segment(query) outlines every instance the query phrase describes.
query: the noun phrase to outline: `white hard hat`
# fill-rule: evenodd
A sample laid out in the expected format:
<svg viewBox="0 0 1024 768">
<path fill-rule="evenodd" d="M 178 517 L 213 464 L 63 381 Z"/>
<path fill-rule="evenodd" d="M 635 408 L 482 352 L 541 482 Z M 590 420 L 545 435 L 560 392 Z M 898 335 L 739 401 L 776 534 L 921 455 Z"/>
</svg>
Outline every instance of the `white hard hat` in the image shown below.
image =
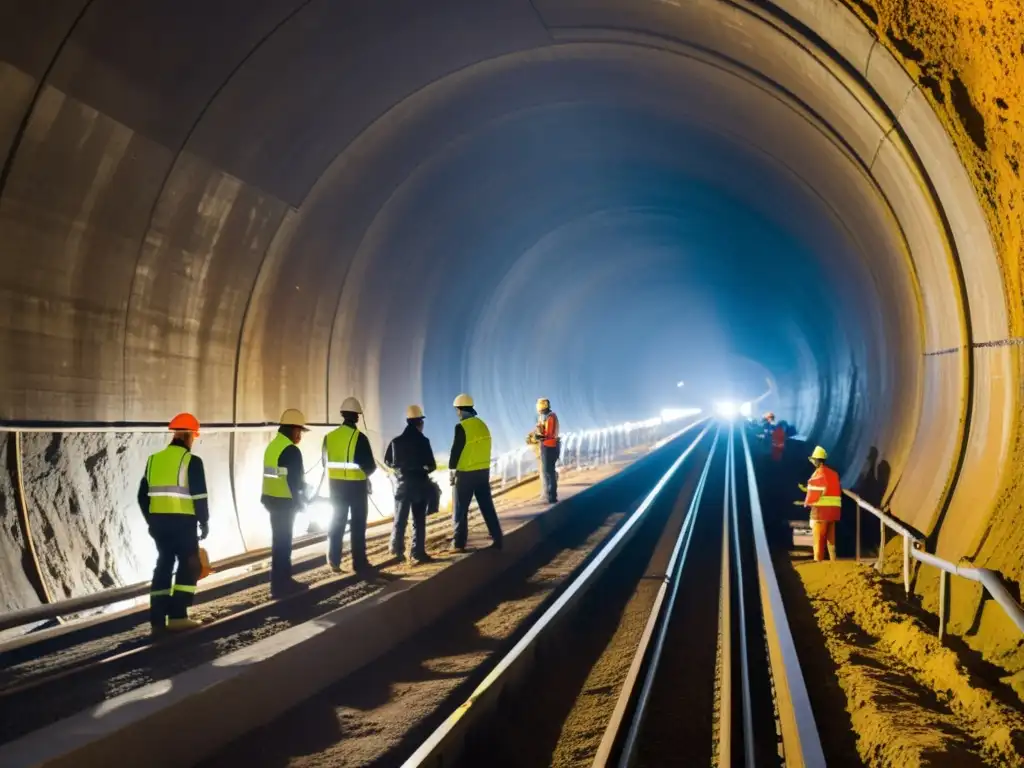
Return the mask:
<svg viewBox="0 0 1024 768">
<path fill-rule="evenodd" d="M 474 407 L 474 402 L 472 397 L 469 394 L 461 393 L 455 399 L 452 405 L 456 408 L 470 408 Z"/>
<path fill-rule="evenodd" d="M 408 419 L 420 419 L 424 418 L 424 413 L 422 408 L 418 405 L 413 405 L 407 406 L 406 417 Z"/>
<path fill-rule="evenodd" d="M 363 412 L 362 407 L 358 399 L 350 396 L 345 399 L 342 403 L 340 409 L 341 412 L 350 412 L 358 414 L 362 414 Z"/>
<path fill-rule="evenodd" d="M 307 431 L 306 424 L 306 419 L 303 413 L 297 409 L 289 408 L 284 411 L 280 417 L 279 424 L 283 426 L 295 426 Z"/>
</svg>

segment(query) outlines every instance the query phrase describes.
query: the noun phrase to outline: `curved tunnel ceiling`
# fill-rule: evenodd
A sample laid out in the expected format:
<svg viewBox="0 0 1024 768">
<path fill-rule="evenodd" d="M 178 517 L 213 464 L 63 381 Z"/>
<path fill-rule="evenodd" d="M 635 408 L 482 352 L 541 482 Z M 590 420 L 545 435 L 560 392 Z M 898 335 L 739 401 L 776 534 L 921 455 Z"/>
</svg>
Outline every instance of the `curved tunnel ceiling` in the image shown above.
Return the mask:
<svg viewBox="0 0 1024 768">
<path fill-rule="evenodd" d="M 1015 395 L 1007 357 L 987 357 L 980 376 L 971 344 L 1008 337 L 1004 287 L 983 217 L 954 149 L 917 87 L 853 17 L 835 3 L 635 3 L 613 0 L 536 0 L 346 3 L 311 1 L 135 3 L 7 2 L 1 22 L 0 239 L 5 245 L 1 328 L 0 417 L 10 421 L 156 422 L 187 407 L 209 422 L 263 422 L 294 406 L 320 421 L 333 421 L 341 397 L 360 394 L 375 443 L 399 427 L 405 403 L 424 401 L 436 444 L 445 444 L 449 400 L 459 389 L 473 390 L 504 445 L 519 442 L 538 393 L 553 398 L 567 427 L 646 417 L 674 399 L 676 378 L 697 382 L 695 397 L 768 370 L 782 414 L 834 449 L 847 471 L 875 444 L 894 466 L 896 508 L 929 531 L 943 515 L 971 523 L 1004 474 Z"/>
</svg>

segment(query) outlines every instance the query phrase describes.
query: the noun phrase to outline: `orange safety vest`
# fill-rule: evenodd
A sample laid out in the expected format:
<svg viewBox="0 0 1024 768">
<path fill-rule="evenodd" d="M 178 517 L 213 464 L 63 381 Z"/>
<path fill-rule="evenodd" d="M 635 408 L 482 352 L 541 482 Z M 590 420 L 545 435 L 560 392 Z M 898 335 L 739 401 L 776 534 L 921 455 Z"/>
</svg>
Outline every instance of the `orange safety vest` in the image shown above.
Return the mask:
<svg viewBox="0 0 1024 768">
<path fill-rule="evenodd" d="M 838 473 L 829 467 L 822 465 L 817 468 L 808 481 L 807 486 L 807 492 L 804 504 L 811 507 L 811 521 L 837 522 L 840 518 L 842 495 L 841 485 Z"/>
<path fill-rule="evenodd" d="M 557 415 L 553 412 L 549 412 L 546 418 L 543 418 L 538 425 L 538 433 L 541 437 L 541 443 L 544 447 L 553 448 L 557 447 L 559 442 L 559 425 Z"/>
</svg>

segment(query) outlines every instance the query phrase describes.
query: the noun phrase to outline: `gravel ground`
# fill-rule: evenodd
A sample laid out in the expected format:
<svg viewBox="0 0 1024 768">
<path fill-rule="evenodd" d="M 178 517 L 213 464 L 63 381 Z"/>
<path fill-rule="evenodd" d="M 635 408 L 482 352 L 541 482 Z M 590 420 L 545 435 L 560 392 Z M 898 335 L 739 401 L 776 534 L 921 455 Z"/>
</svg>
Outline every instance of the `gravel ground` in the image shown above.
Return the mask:
<svg viewBox="0 0 1024 768">
<path fill-rule="evenodd" d="M 577 609 L 538 648 L 536 666 L 502 703 L 487 727 L 475 729 L 474 740 L 460 759 L 460 766 L 556 766 L 560 768 L 590 766 L 605 732 L 660 587 L 703 461 L 693 458 L 691 469 L 664 491 L 663 502 L 651 509 L 647 520 L 624 551 L 583 598 Z"/>
<path fill-rule="evenodd" d="M 178 673 L 251 644 L 294 625 L 382 590 L 388 583 L 415 568 L 418 576 L 441 570 L 460 556 L 445 552 L 451 528 L 449 518 L 443 512 L 428 519 L 427 547 L 438 560 L 426 566 L 398 563 L 387 555 L 388 535 L 368 540 L 368 555 L 379 567 L 374 579 L 358 579 L 350 574 L 335 576 L 323 565 L 295 575 L 298 580 L 321 585 L 313 593 L 273 604 L 267 583 L 263 583 L 195 607 L 192 615 L 209 623 L 248 610 L 252 613 L 190 637 L 177 636 L 153 648 L 121 660 L 116 655 L 149 644 L 148 624 L 65 648 L 58 653 L 7 668 L 0 679 L 5 686 L 39 675 L 76 667 L 104 657 L 116 657 L 99 667 L 74 673 L 74 677 L 54 680 L 31 690 L 0 699 L 6 715 L 0 721 L 0 744 L 27 732 L 73 714 L 96 703 Z M 528 513 L 537 493 L 536 482 L 515 489 L 496 500 L 506 531 L 518 525 L 518 513 Z M 590 472 L 565 484 L 566 497 L 621 470 L 621 463 Z M 485 528 L 478 514 L 471 513 L 470 544 L 486 538 Z M 351 570 L 347 555 L 342 566 Z"/>
<path fill-rule="evenodd" d="M 364 669 L 299 706 L 272 723 L 228 747 L 202 766 L 348 766 L 397 765 L 485 675 L 488 667 L 506 651 L 555 591 L 605 538 L 621 518 L 621 513 L 582 516 L 555 534 L 508 573 L 495 588 L 469 602 L 439 625 L 422 633 Z"/>
</svg>

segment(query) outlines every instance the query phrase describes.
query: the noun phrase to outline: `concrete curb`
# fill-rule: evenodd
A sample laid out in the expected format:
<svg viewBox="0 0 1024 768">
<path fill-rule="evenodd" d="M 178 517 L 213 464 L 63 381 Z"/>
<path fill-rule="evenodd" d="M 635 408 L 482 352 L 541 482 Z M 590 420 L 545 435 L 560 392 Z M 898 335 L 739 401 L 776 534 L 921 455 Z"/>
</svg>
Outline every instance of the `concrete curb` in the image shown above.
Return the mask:
<svg viewBox="0 0 1024 768">
<path fill-rule="evenodd" d="M 8 768 L 35 766 L 87 768 L 116 764 L 176 768 L 202 760 L 238 737 L 266 723 L 340 679 L 380 657 L 498 578 L 539 544 L 544 537 L 567 523 L 574 506 L 571 502 L 612 481 L 629 475 L 628 466 L 506 534 L 503 552 L 483 551 L 461 558 L 436 574 L 425 578 L 401 577 L 378 593 L 180 674 L 115 698 L 0 747 L 0 764 Z"/>
</svg>

